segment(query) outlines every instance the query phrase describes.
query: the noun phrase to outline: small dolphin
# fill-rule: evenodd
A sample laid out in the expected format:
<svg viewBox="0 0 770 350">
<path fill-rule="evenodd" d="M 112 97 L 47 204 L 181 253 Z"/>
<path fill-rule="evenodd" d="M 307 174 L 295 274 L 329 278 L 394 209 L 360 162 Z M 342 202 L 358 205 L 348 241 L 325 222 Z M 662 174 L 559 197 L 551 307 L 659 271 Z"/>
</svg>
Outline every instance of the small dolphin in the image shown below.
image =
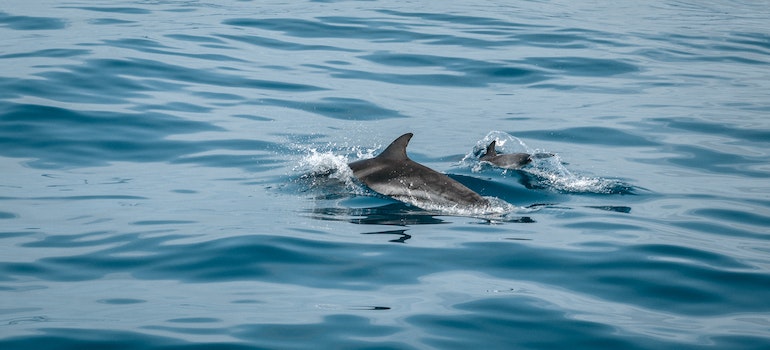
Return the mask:
<svg viewBox="0 0 770 350">
<path fill-rule="evenodd" d="M 479 160 L 490 163 L 498 167 L 506 169 L 518 169 L 532 161 L 532 155 L 526 153 L 498 154 L 496 151 L 496 141 L 492 141 L 487 148 L 485 154 Z"/>
<path fill-rule="evenodd" d="M 423 207 L 429 204 L 444 207 L 490 207 L 489 201 L 452 178 L 411 160 L 406 153 L 406 148 L 413 135 L 412 133 L 406 133 L 395 140 L 381 153 L 374 158 L 352 162 L 348 164 L 353 171 L 354 176 L 376 192 L 400 201 Z"/>
</svg>

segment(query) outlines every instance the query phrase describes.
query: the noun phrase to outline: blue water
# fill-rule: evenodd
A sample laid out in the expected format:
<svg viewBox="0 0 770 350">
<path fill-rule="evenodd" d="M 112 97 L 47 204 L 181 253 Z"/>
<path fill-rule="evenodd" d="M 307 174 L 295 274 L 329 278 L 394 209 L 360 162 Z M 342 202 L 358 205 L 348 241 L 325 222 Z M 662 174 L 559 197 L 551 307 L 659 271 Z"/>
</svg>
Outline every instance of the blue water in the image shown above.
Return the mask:
<svg viewBox="0 0 770 350">
<path fill-rule="evenodd" d="M 761 1 L 650 1 L 634 2 L 534 1 L 370 2 L 348 1 L 4 1 L 0 6 L 0 349 L 308 349 L 341 348 L 396 349 L 770 349 L 770 9 Z M 510 206 L 500 215 L 486 216 L 421 209 L 375 195 L 344 173 L 344 162 L 373 156 L 404 132 L 413 132 L 410 157 Z M 504 151 L 552 153 L 515 172 L 478 163 L 478 152 L 494 138 Z"/>
</svg>

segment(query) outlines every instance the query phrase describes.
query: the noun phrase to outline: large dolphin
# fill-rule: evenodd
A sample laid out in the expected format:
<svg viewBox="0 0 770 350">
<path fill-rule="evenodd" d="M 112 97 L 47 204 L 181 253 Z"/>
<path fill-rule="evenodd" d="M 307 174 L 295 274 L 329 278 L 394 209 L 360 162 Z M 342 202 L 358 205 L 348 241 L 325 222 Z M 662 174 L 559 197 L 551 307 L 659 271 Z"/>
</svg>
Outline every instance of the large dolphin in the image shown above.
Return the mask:
<svg viewBox="0 0 770 350">
<path fill-rule="evenodd" d="M 525 153 L 499 154 L 496 151 L 496 141 L 492 141 L 487 148 L 485 154 L 479 160 L 490 163 L 498 167 L 508 169 L 518 169 L 532 161 L 532 155 Z"/>
<path fill-rule="evenodd" d="M 381 153 L 374 158 L 356 161 L 348 164 L 353 171 L 354 176 L 376 192 L 389 197 L 424 208 L 426 205 L 453 208 L 459 207 L 476 208 L 488 207 L 490 204 L 488 200 L 450 177 L 411 160 L 406 153 L 406 148 L 413 135 L 412 133 L 406 133 L 395 140 Z"/>
</svg>

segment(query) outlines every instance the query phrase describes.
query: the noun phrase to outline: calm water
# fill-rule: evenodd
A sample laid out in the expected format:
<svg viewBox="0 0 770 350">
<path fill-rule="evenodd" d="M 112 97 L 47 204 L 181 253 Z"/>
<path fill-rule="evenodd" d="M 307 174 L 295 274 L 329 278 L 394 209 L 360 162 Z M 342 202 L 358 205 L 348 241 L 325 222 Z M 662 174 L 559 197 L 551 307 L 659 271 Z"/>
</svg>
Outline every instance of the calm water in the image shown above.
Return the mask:
<svg viewBox="0 0 770 350">
<path fill-rule="evenodd" d="M 578 349 L 766 349 L 770 347 L 770 12 L 762 1 L 678 1 L 612 2 L 536 1 L 370 2 L 348 1 L 5 1 L 0 9 L 0 349 L 207 349 L 214 348 L 269 349 L 370 348 L 385 349 Z M 344 173 L 345 162 L 373 155 L 404 132 L 414 132 L 409 156 L 511 206 L 503 216 L 488 217 L 422 210 L 370 194 Z M 478 150 L 495 138 L 506 152 L 530 151 L 554 153 L 519 171 L 505 171 L 478 164 Z"/>
</svg>

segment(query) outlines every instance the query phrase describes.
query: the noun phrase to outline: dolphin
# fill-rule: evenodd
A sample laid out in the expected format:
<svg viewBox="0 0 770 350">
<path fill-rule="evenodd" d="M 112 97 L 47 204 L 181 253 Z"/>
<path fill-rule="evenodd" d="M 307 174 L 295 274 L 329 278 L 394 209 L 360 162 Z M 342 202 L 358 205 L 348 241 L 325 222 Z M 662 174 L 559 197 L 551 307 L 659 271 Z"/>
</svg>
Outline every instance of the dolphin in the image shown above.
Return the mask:
<svg viewBox="0 0 770 350">
<path fill-rule="evenodd" d="M 480 159 L 481 161 L 490 163 L 495 166 L 506 169 L 518 169 L 532 161 L 532 155 L 525 153 L 499 154 L 496 151 L 496 141 L 492 141 L 487 148 L 485 154 Z"/>
<path fill-rule="evenodd" d="M 406 148 L 413 134 L 407 133 L 394 140 L 382 153 L 373 158 L 356 161 L 348 164 L 353 172 L 354 176 L 375 192 L 423 208 L 427 205 L 445 207 L 482 208 L 490 206 L 490 202 L 479 194 L 446 175 L 433 170 L 410 159 L 406 153 Z"/>
</svg>

